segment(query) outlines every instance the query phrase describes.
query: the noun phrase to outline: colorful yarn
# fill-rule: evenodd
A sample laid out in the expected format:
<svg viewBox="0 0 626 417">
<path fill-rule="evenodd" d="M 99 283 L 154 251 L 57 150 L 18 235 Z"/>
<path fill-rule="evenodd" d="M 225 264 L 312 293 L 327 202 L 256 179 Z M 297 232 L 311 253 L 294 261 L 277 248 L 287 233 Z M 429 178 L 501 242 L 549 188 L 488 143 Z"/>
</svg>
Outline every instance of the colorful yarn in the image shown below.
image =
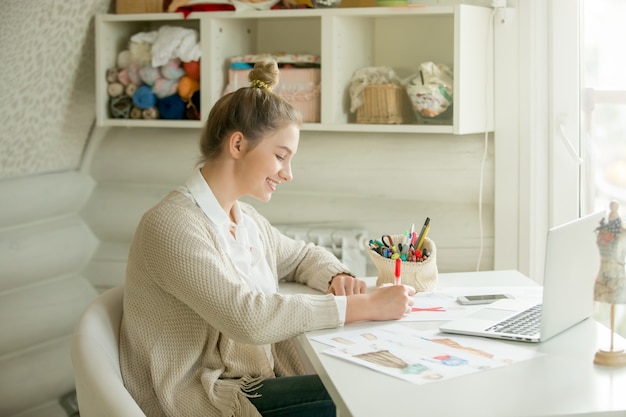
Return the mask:
<svg viewBox="0 0 626 417">
<path fill-rule="evenodd" d="M 190 120 L 201 120 L 200 109 L 200 89 L 192 94 L 191 99 L 187 103 L 186 118 Z"/>
<path fill-rule="evenodd" d="M 107 92 L 110 97 L 116 97 L 122 95 L 124 92 L 124 87 L 121 83 L 115 82 L 108 84 L 107 88 Z"/>
<path fill-rule="evenodd" d="M 185 74 L 185 70 L 181 67 L 181 63 L 179 59 L 170 59 L 168 63 L 160 67 L 161 76 L 167 79 L 173 80 L 177 80 Z"/>
<path fill-rule="evenodd" d="M 142 83 L 141 79 L 139 75 L 140 66 L 135 63 L 133 63 L 129 65 L 128 70 L 128 74 L 129 82 L 137 85 L 141 85 Z"/>
<path fill-rule="evenodd" d="M 181 97 L 177 94 L 173 94 L 169 96 L 159 100 L 157 106 L 161 118 L 166 119 L 184 119 L 185 117 L 186 107 L 184 102 Z"/>
<path fill-rule="evenodd" d="M 119 80 L 117 79 L 119 70 L 117 67 L 113 67 L 106 70 L 106 81 L 109 83 L 117 82 Z"/>
<path fill-rule="evenodd" d="M 180 78 L 178 85 L 178 93 L 184 101 L 190 101 L 191 97 L 194 92 L 199 90 L 200 86 L 199 83 L 188 76 L 184 76 Z"/>
<path fill-rule="evenodd" d="M 131 110 L 130 111 L 130 118 L 133 119 L 141 119 L 142 117 L 142 110 L 135 106 L 132 106 Z"/>
<path fill-rule="evenodd" d="M 123 50 L 118 54 L 117 61 L 117 67 L 123 69 L 128 68 L 132 61 L 132 55 L 130 51 L 128 50 Z"/>
<path fill-rule="evenodd" d="M 152 45 L 148 43 L 140 42 L 129 42 L 129 50 L 131 54 L 132 62 L 137 62 L 141 66 L 150 64 L 152 60 L 152 50 L 151 52 Z"/>
<path fill-rule="evenodd" d="M 153 107 L 152 108 L 144 109 L 141 114 L 142 118 L 150 120 L 157 119 L 159 118 L 159 113 L 157 108 Z"/>
<path fill-rule="evenodd" d="M 200 90 L 194 92 L 192 96 L 190 101 L 196 109 L 198 114 L 198 120 L 200 117 L 200 109 L 201 111 L 200 102 Z"/>
<path fill-rule="evenodd" d="M 143 110 L 155 106 L 157 101 L 157 97 L 152 91 L 150 87 L 146 85 L 141 85 L 135 92 L 132 98 L 132 101 L 135 106 Z"/>
<path fill-rule="evenodd" d="M 126 95 L 127 95 L 130 97 L 132 97 L 136 91 L 138 87 L 134 84 L 130 84 L 126 86 L 125 91 Z"/>
<path fill-rule="evenodd" d="M 199 82 L 200 80 L 200 61 L 192 61 L 188 62 L 184 62 L 182 65 L 185 72 L 187 76 L 188 76 L 192 79 Z"/>
<path fill-rule="evenodd" d="M 110 113 L 112 118 L 123 119 L 129 118 L 130 111 L 132 106 L 132 100 L 129 96 L 121 95 L 110 99 L 109 104 Z"/>
<path fill-rule="evenodd" d="M 154 83 L 161 78 L 160 72 L 155 67 L 149 66 L 144 66 L 139 69 L 139 76 L 143 83 L 153 87 Z"/>
<path fill-rule="evenodd" d="M 162 78 L 157 80 L 152 88 L 153 93 L 159 98 L 163 98 L 171 95 L 177 92 L 178 82 L 177 80 L 173 80 Z"/>
<path fill-rule="evenodd" d="M 117 74 L 117 81 L 121 83 L 122 85 L 127 86 L 132 84 L 129 75 L 129 70 L 127 69 L 121 69 Z"/>
</svg>

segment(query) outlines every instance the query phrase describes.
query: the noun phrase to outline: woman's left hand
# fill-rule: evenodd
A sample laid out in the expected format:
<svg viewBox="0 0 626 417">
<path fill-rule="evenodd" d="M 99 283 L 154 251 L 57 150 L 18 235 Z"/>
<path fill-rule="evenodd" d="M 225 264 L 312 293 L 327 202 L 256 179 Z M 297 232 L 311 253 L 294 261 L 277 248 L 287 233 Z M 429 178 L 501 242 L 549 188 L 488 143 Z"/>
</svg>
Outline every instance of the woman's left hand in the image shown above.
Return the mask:
<svg viewBox="0 0 626 417">
<path fill-rule="evenodd" d="M 367 292 L 367 288 L 365 282 L 354 277 L 346 274 L 339 274 L 334 276 L 331 280 L 327 293 L 340 296 L 344 296 L 356 294 L 363 294 Z"/>
</svg>

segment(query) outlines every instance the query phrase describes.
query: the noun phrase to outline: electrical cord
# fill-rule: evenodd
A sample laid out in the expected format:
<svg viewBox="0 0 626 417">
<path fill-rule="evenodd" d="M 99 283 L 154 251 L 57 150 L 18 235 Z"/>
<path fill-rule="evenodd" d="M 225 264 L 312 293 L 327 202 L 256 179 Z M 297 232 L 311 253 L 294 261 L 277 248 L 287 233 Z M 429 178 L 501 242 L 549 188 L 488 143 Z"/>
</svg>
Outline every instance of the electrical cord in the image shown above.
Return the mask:
<svg viewBox="0 0 626 417">
<path fill-rule="evenodd" d="M 485 123 L 483 155 L 481 160 L 479 186 L 478 207 L 479 242 L 479 252 L 476 267 L 476 272 L 480 271 L 480 267 L 484 249 L 484 245 L 483 206 L 484 170 L 488 153 L 488 145 L 489 131 L 488 127 L 489 123 L 489 94 L 485 93 Z M 489 75 L 493 75 L 493 63 L 489 66 L 489 53 L 492 42 L 494 18 L 497 9 L 495 6 L 491 12 L 488 24 L 487 30 L 485 54 L 485 60 L 487 69 L 492 71 L 485 76 L 485 91 L 489 93 L 488 82 L 494 78 Z"/>
</svg>

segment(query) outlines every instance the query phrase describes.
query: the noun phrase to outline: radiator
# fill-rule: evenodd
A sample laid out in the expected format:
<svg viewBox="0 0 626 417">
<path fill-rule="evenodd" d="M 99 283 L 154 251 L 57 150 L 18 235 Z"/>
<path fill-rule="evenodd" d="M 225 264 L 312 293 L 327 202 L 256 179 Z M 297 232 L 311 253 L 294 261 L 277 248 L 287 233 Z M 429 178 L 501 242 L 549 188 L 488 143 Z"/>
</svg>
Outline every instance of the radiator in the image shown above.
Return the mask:
<svg viewBox="0 0 626 417">
<path fill-rule="evenodd" d="M 327 249 L 332 253 L 343 263 L 348 267 L 353 274 L 359 277 L 366 276 L 367 259 L 365 251 L 367 246 L 367 242 L 366 238 L 367 234 L 366 230 L 347 228 L 332 228 L 325 226 L 289 225 L 276 225 L 277 228 L 286 235 L 294 239 L 313 243 Z"/>
</svg>

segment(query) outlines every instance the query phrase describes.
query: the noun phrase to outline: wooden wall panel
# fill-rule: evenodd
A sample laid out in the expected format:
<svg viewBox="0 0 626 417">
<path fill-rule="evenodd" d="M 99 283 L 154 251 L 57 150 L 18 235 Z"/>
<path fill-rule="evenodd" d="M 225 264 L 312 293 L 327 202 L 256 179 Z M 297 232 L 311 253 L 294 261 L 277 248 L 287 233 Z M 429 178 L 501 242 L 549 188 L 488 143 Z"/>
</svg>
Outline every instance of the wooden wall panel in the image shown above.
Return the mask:
<svg viewBox="0 0 626 417">
<path fill-rule="evenodd" d="M 17 178 L 0 182 L 0 228 L 36 221 L 40 219 L 67 215 L 67 213 L 77 211 L 89 197 L 96 184 L 90 177 L 73 172 L 51 174 Z"/>
<path fill-rule="evenodd" d="M 75 273 L 85 266 L 93 254 L 98 243 L 88 226 L 75 215 L 70 217 L 50 219 L 46 221 L 40 220 L 36 223 L 30 223 L 22 227 L 16 227 L 0 229 L 0 282 L 0 291 L 11 290 L 29 285 L 36 284 L 48 279 L 53 279 Z"/>
<path fill-rule="evenodd" d="M 482 210 L 483 221 L 481 269 L 493 269 L 493 143 L 490 137 L 486 161 L 483 168 L 484 135 L 423 135 L 401 134 L 317 132 L 302 131 L 298 151 L 292 163 L 294 181 L 279 185 L 269 204 L 246 199 L 275 224 L 318 225 L 338 226 L 366 230 L 373 238 L 385 233 L 402 233 L 412 222 L 419 229 L 428 215 L 432 222 L 429 236 L 436 242 L 438 249 L 438 265 L 441 272 L 476 270 L 481 244 L 481 232 L 478 219 L 481 168 L 484 172 Z M 103 138 L 92 159 L 90 173 L 98 185 L 81 214 L 102 243 L 86 270 L 86 276 L 100 291 L 123 281 L 128 247 L 140 217 L 165 194 L 188 178 L 198 160 L 199 129 L 133 129 L 129 135 L 129 130 L 112 128 Z M 370 263 L 368 273 L 376 272 Z"/>
<path fill-rule="evenodd" d="M 7 354 L 41 344 L 59 337 L 59 335 L 71 335 L 78 318 L 95 294 L 93 287 L 82 276 L 72 276 L 65 278 L 48 280 L 40 284 L 21 288 L 0 297 L 0 329 L 2 329 L 2 338 L 0 338 L 0 357 Z"/>
<path fill-rule="evenodd" d="M 69 352 L 70 352 L 71 336 L 67 335 L 53 340 L 43 345 L 38 345 L 15 354 L 0 357 L 0 408 L 0 416 L 12 416 L 37 404 L 48 404 L 58 401 L 58 398 L 74 389 L 74 377 Z M 38 414 L 38 416 L 55 417 L 49 414 Z M 48 410 L 56 407 L 45 407 Z"/>
<path fill-rule="evenodd" d="M 86 223 L 79 217 L 78 212 L 91 193 L 94 183 L 92 179 L 76 172 L 35 176 L 0 181 L 0 299 L 0 399 L 0 416 L 41 416 L 52 417 L 63 415 L 57 400 L 74 389 L 73 371 L 70 361 L 70 341 L 74 325 L 85 307 L 96 295 L 95 288 L 80 274 L 96 250 L 98 241 Z"/>
</svg>

